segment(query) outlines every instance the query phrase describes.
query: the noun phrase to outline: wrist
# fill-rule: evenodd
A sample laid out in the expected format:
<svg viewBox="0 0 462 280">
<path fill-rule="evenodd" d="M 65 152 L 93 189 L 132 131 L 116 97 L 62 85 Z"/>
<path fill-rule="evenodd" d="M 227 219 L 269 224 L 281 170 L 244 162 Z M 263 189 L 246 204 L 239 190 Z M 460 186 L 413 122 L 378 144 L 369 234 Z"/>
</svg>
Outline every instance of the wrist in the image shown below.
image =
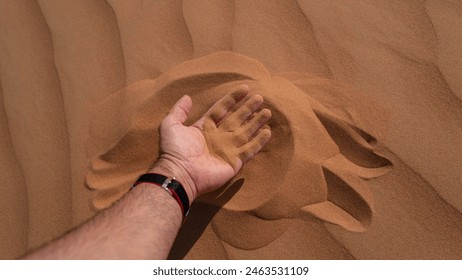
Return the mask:
<svg viewBox="0 0 462 280">
<path fill-rule="evenodd" d="M 168 156 L 162 155 L 161 157 L 150 171 L 150 173 L 155 173 L 169 177 L 174 177 L 176 181 L 178 181 L 184 188 L 189 200 L 190 205 L 198 195 L 196 190 L 194 181 L 186 170 L 181 164 L 176 162 L 174 159 L 170 159 Z"/>
</svg>

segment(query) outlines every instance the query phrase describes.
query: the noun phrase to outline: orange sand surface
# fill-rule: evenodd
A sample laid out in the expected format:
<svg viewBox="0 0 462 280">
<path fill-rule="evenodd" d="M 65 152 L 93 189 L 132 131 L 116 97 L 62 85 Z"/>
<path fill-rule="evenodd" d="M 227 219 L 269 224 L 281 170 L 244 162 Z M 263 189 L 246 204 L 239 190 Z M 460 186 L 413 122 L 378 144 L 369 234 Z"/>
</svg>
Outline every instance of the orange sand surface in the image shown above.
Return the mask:
<svg viewBox="0 0 462 280">
<path fill-rule="evenodd" d="M 158 124 L 173 103 L 185 93 L 193 98 L 192 122 L 214 102 L 239 84 L 248 83 L 252 93 L 262 94 L 273 114 L 271 124 L 273 139 L 226 187 L 197 200 L 172 250 L 170 258 L 211 259 L 353 259 L 462 259 L 462 48 L 462 3 L 456 0 L 374 1 L 202 1 L 89 1 L 0 0 L 0 240 L 0 258 L 14 258 L 53 239 L 89 218 L 124 194 L 130 185 L 157 158 Z M 214 147 L 217 154 L 226 157 L 226 147 Z"/>
</svg>

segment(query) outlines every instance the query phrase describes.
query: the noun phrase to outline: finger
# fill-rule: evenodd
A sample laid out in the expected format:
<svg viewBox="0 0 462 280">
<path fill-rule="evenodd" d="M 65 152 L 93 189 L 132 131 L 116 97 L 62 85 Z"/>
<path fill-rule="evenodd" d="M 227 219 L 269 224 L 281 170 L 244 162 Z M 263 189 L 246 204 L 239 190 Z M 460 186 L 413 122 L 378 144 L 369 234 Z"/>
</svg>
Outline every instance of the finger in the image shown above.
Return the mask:
<svg viewBox="0 0 462 280">
<path fill-rule="evenodd" d="M 167 122 L 167 124 L 183 124 L 187 119 L 189 115 L 189 113 L 192 107 L 192 102 L 191 98 L 187 95 L 185 95 L 175 103 L 168 114 L 165 119 L 165 122 Z"/>
<path fill-rule="evenodd" d="M 248 161 L 256 155 L 266 144 L 270 139 L 271 137 L 271 130 L 267 129 L 261 129 L 252 140 L 243 146 L 241 148 L 241 152 L 240 150 L 239 156 L 243 162 L 244 163 L 248 162 Z"/>
<path fill-rule="evenodd" d="M 204 115 L 198 123 L 202 124 L 205 118 L 209 117 L 217 124 L 224 118 L 231 108 L 244 98 L 249 92 L 249 88 L 247 85 L 243 84 L 236 89 L 232 92 L 228 94 L 215 103 Z"/>
<path fill-rule="evenodd" d="M 249 139 L 261 128 L 270 120 L 271 116 L 271 111 L 268 109 L 264 109 L 259 112 L 253 115 L 253 117 L 241 127 L 242 132 L 238 133 L 241 134 L 248 140 Z"/>
<path fill-rule="evenodd" d="M 229 117 L 234 118 L 241 124 L 245 122 L 250 116 L 260 108 L 264 101 L 262 96 L 257 94 L 252 96 L 239 108 Z"/>
<path fill-rule="evenodd" d="M 258 113 L 259 112 L 254 112 L 254 114 L 253 112 L 249 118 L 247 118 L 247 120 L 241 125 L 243 126 L 255 118 L 255 117 Z"/>
<path fill-rule="evenodd" d="M 260 108 L 263 103 L 263 96 L 256 94 L 251 97 L 234 112 L 227 115 L 222 122 L 222 128 L 228 131 L 234 131 L 238 129 L 252 114 Z"/>
<path fill-rule="evenodd" d="M 270 129 L 271 130 L 270 126 L 267 124 L 266 124 L 262 126 L 262 129 Z"/>
</svg>

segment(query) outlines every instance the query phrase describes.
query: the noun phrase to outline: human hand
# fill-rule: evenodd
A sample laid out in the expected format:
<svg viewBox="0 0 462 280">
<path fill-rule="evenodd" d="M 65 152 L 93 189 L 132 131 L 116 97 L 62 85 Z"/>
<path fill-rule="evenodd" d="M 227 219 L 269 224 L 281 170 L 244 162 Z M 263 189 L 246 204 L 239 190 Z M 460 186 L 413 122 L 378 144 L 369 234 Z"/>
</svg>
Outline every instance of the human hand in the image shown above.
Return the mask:
<svg viewBox="0 0 462 280">
<path fill-rule="evenodd" d="M 260 109 L 264 99 L 259 95 L 254 95 L 247 98 L 249 90 L 248 86 L 242 84 L 238 89 L 219 100 L 197 122 L 190 126 L 182 125 L 187 119 L 192 106 L 192 99 L 188 96 L 183 96 L 174 106 L 161 123 L 160 132 L 161 139 L 160 143 L 161 155 L 159 160 L 151 172 L 158 173 L 168 176 L 174 176 L 185 188 L 191 203 L 198 195 L 217 189 L 234 177 L 244 164 L 260 151 L 263 146 L 268 142 L 271 136 L 271 130 L 265 126 L 271 116 L 271 111 L 267 109 Z"/>
</svg>

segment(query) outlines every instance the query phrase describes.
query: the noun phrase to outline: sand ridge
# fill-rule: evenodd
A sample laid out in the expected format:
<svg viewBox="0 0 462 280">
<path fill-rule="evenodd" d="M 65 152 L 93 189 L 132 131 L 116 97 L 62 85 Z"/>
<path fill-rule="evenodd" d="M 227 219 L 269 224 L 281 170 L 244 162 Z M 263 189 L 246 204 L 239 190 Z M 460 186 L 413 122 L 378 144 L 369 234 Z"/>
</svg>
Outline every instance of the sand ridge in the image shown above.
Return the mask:
<svg viewBox="0 0 462 280">
<path fill-rule="evenodd" d="M 374 179 L 366 179 L 374 198 L 374 216 L 367 232 L 356 234 L 333 225 L 279 219 L 288 229 L 268 245 L 255 250 L 242 250 L 221 241 L 216 235 L 217 227 L 203 221 L 203 217 L 221 216 L 232 225 L 220 230 L 240 232 L 234 224 L 247 220 L 267 228 L 253 213 L 242 212 L 238 219 L 234 210 L 218 210 L 207 204 L 199 205 L 180 234 L 173 257 L 204 258 L 415 258 L 462 259 L 462 201 L 461 196 L 462 110 L 460 78 L 461 4 L 456 0 L 388 1 L 237 1 L 80 1 L 64 0 L 60 1 L 0 0 L 0 88 L 3 110 L 0 114 L 1 210 L 0 217 L 2 238 L 11 241 L 1 246 L 0 258 L 14 258 L 53 239 L 97 213 L 91 205 L 91 191 L 83 184 L 92 153 L 87 154 L 90 118 L 94 105 L 113 93 L 139 81 L 153 80 L 170 68 L 185 61 L 221 50 L 233 51 L 257 59 L 272 73 L 285 77 L 281 72 L 294 71 L 313 74 L 352 85 L 389 112 L 386 146 L 393 152 L 394 171 Z M 118 135 L 116 129 L 105 129 L 106 133 L 94 134 L 101 138 L 101 146 Z M 223 205 L 243 182 L 237 181 L 219 199 Z M 109 118 L 124 118 L 118 115 L 128 108 L 101 113 Z M 367 134 L 352 140 L 361 142 L 360 146 L 367 151 Z M 356 174 L 366 174 L 366 170 L 355 163 Z M 286 77 L 294 85 L 303 89 L 303 84 Z M 129 106 L 122 100 L 116 100 L 119 107 Z M 280 164 L 278 171 L 284 172 L 285 165 Z M 117 129 L 126 127 L 123 119 Z M 290 148 L 283 153 L 291 157 Z M 328 111 L 342 110 L 331 106 Z M 362 103 L 356 100 L 348 106 Z M 306 87 L 317 87 L 314 82 Z M 381 175 L 373 172 L 367 176 Z"/>
</svg>

